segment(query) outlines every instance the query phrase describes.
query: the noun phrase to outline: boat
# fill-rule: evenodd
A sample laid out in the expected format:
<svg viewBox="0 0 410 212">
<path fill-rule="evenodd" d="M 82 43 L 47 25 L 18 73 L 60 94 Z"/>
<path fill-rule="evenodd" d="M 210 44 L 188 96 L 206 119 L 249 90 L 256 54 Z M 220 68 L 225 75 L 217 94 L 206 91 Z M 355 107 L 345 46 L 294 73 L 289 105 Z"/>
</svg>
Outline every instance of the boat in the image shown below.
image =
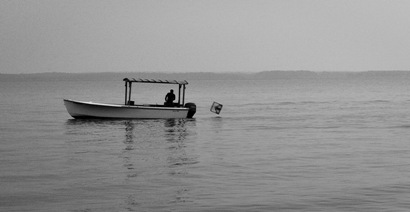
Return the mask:
<svg viewBox="0 0 410 212">
<path fill-rule="evenodd" d="M 135 78 L 129 79 L 124 77 L 125 87 L 125 99 L 124 104 L 118 104 L 98 103 L 68 99 L 64 99 L 64 104 L 69 114 L 76 119 L 89 119 L 93 118 L 108 119 L 162 119 L 185 118 L 192 118 L 196 112 L 196 104 L 191 102 L 185 104 L 185 95 L 186 85 L 189 83 L 185 80 L 182 81 L 172 80 L 136 79 Z M 158 104 L 143 104 L 139 105 L 132 101 L 131 100 L 131 91 L 133 83 L 154 83 L 178 85 L 178 99 L 176 103 L 172 103 L 172 105 L 164 103 L 164 105 Z"/>
</svg>

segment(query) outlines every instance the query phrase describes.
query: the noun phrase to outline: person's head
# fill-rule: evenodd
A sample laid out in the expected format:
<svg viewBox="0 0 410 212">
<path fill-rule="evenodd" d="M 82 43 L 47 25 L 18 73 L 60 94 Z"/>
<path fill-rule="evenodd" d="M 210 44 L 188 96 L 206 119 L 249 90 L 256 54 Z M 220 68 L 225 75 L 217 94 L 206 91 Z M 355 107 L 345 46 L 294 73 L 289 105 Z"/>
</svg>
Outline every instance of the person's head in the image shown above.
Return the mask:
<svg viewBox="0 0 410 212">
<path fill-rule="evenodd" d="M 173 89 L 172 90 L 171 88 L 170 93 L 173 93 Z"/>
</svg>

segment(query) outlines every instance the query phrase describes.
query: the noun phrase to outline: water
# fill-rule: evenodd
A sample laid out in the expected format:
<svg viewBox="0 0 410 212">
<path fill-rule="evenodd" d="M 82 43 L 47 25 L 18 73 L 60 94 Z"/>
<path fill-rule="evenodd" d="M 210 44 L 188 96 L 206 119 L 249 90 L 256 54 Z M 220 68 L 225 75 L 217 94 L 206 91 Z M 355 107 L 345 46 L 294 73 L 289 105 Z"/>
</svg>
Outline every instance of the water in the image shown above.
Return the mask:
<svg viewBox="0 0 410 212">
<path fill-rule="evenodd" d="M 409 79 L 394 75 L 389 77 L 341 77 L 301 79 L 245 80 L 190 80 L 187 89 L 187 100 L 197 104 L 198 110 L 195 119 L 177 120 L 73 120 L 64 109 L 62 98 L 106 102 L 124 102 L 123 83 L 118 79 L 108 79 L 102 82 L 94 80 L 56 78 L 1 80 L 0 85 L 0 171 L 0 211 L 410 211 L 410 181 L 410 86 Z M 148 87 L 133 87 L 135 102 L 162 103 L 169 87 Z M 209 112 L 209 108 L 214 100 L 224 105 L 220 116 Z M 147 92 L 148 96 L 138 96 L 139 92 Z"/>
</svg>

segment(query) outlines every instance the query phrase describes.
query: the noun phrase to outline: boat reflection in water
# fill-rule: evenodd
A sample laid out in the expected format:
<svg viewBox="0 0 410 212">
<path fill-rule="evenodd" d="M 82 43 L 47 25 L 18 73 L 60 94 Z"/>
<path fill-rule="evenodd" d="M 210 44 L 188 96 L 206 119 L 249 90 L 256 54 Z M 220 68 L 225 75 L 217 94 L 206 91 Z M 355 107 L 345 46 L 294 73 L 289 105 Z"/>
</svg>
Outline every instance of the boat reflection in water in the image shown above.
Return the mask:
<svg viewBox="0 0 410 212">
<path fill-rule="evenodd" d="M 153 120 L 145 121 L 131 120 L 124 122 L 125 126 L 125 136 L 124 140 L 125 148 L 123 152 L 124 165 L 128 184 L 137 190 L 128 195 L 126 202 L 130 207 L 137 206 L 144 203 L 165 201 L 167 205 L 171 203 L 178 204 L 191 202 L 189 195 L 190 187 L 184 178 L 189 178 L 190 174 L 189 170 L 191 166 L 199 163 L 198 158 L 191 144 L 195 141 L 196 136 L 195 127 L 196 123 L 194 119 L 169 119 L 167 120 Z M 161 209 L 161 204 L 157 206 Z"/>
<path fill-rule="evenodd" d="M 148 151 L 153 151 L 150 155 L 155 155 L 159 154 L 165 150 L 169 150 L 168 155 L 169 155 L 167 160 L 170 167 L 187 164 L 196 163 L 195 161 L 191 161 L 192 159 L 186 157 L 187 154 L 184 149 L 187 146 L 186 139 L 191 136 L 195 136 L 197 134 L 192 129 L 195 125 L 195 119 L 164 119 L 162 120 L 147 120 L 143 121 L 137 120 L 128 120 L 124 122 L 125 126 L 125 135 L 124 144 L 126 145 L 125 150 L 134 150 L 138 152 L 138 155 L 144 154 Z M 161 140 L 167 141 L 162 143 Z M 144 149 L 144 152 L 140 151 Z"/>
<path fill-rule="evenodd" d="M 70 189 L 78 189 L 72 185 L 80 184 L 92 188 L 89 194 L 113 201 L 112 204 L 122 205 L 125 210 L 140 210 L 143 205 L 147 210 L 160 211 L 172 205 L 189 204 L 192 200 L 189 194 L 192 189 L 191 181 L 193 175 L 191 171 L 199 162 L 199 157 L 196 153 L 196 119 L 183 119 L 117 120 L 95 119 L 91 120 L 71 119 L 65 123 L 66 131 L 64 135 L 66 139 L 65 146 L 66 146 L 67 168 L 70 172 Z"/>
</svg>

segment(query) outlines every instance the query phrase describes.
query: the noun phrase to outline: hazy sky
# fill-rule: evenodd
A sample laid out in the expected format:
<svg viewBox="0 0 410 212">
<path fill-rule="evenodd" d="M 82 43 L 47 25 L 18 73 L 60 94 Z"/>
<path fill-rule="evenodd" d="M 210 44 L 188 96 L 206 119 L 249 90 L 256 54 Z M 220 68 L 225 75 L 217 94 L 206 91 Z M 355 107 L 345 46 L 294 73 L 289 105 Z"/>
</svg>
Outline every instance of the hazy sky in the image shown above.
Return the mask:
<svg viewBox="0 0 410 212">
<path fill-rule="evenodd" d="M 131 0 L 127 1 L 81 0 L 0 0 L 0 73 L 75 72 L 131 72 L 136 71 L 151 72 L 256 72 L 268 70 L 356 71 L 377 70 L 410 70 L 410 0 L 251 0 L 247 1 L 235 0 Z"/>
</svg>

